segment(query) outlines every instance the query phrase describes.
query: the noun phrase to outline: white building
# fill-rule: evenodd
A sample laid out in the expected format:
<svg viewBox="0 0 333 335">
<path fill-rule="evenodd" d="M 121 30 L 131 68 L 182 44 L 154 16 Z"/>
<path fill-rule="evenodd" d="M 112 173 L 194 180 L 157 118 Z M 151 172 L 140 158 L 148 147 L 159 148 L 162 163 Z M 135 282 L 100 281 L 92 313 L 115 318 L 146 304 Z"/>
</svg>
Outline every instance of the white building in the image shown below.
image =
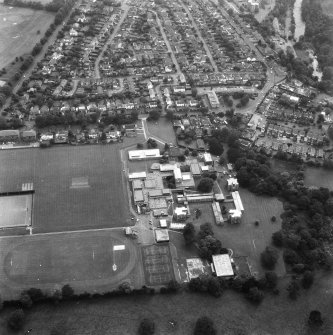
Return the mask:
<svg viewBox="0 0 333 335">
<path fill-rule="evenodd" d="M 189 212 L 187 207 L 176 207 L 174 210 L 174 216 L 176 220 L 187 220 L 185 219 L 189 216 Z"/>
<path fill-rule="evenodd" d="M 218 255 L 213 255 L 212 258 L 213 261 L 212 266 L 217 277 L 230 277 L 234 276 L 234 273 L 231 262 L 230 257 L 228 254 L 222 254 Z"/>
<path fill-rule="evenodd" d="M 159 158 L 161 157 L 160 150 L 158 149 L 147 149 L 145 150 L 132 150 L 128 152 L 129 158 L 129 160 L 139 160 L 152 159 Z"/>
<path fill-rule="evenodd" d="M 227 180 L 227 185 L 228 191 L 237 191 L 239 188 L 239 184 L 237 179 L 235 178 L 230 178 L 228 179 Z"/>
<path fill-rule="evenodd" d="M 211 154 L 206 152 L 203 154 L 203 158 L 206 165 L 211 165 L 213 164 L 213 160 Z"/>
</svg>

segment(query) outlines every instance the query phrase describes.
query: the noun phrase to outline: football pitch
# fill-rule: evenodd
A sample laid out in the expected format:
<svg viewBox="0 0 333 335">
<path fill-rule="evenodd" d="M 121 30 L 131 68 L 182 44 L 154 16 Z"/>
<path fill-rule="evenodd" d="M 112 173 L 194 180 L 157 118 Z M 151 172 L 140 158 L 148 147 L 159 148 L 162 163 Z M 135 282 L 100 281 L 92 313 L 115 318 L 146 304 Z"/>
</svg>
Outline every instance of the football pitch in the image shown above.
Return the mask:
<svg viewBox="0 0 333 335">
<path fill-rule="evenodd" d="M 73 287 L 76 293 L 82 293 L 87 290 L 91 292 L 106 292 L 118 286 L 122 281 L 126 281 L 135 286 L 142 287 L 141 263 L 137 247 L 132 240 L 126 238 L 121 230 L 112 230 L 107 230 L 63 233 L 41 234 L 26 236 L 1 238 L 0 249 L 0 263 L 3 270 L 0 273 L 0 287 L 7 299 L 17 296 L 22 290 L 32 287 L 37 287 L 50 294 L 64 285 L 68 284 Z"/>
<path fill-rule="evenodd" d="M 34 189 L 32 217 L 34 233 L 77 230 L 126 226 L 130 224 L 130 215 L 126 184 L 122 172 L 119 147 L 115 145 L 105 146 L 99 145 L 95 146 L 85 146 L 77 147 L 65 146 L 42 149 L 4 150 L 0 151 L 1 168 L 0 173 L 0 192 L 12 192 L 21 191 L 24 184 L 32 183 Z"/>
</svg>

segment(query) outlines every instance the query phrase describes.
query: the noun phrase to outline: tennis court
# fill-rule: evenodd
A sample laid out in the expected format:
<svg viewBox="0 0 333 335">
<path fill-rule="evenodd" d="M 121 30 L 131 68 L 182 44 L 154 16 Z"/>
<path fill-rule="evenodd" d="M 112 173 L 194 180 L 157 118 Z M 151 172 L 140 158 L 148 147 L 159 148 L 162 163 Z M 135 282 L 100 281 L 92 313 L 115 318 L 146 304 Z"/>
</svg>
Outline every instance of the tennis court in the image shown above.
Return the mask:
<svg viewBox="0 0 333 335">
<path fill-rule="evenodd" d="M 164 285 L 171 281 L 175 279 L 169 245 L 153 245 L 149 246 L 142 247 L 143 264 L 144 268 L 145 277 L 147 285 Z"/>
</svg>

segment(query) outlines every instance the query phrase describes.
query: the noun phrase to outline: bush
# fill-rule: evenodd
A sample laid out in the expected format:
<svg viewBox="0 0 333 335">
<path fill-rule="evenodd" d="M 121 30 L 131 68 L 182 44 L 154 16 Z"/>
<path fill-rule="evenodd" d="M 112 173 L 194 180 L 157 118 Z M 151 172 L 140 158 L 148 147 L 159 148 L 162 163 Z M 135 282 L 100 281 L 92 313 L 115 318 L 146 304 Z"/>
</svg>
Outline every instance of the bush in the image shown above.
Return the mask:
<svg viewBox="0 0 333 335">
<path fill-rule="evenodd" d="M 246 298 L 255 303 L 259 303 L 263 301 L 264 295 L 263 291 L 259 290 L 257 287 L 254 287 L 250 288 Z"/>
<path fill-rule="evenodd" d="M 268 246 L 261 254 L 261 262 L 264 268 L 271 269 L 269 270 L 274 269 L 276 263 L 278 259 L 278 252 L 275 248 L 271 247 Z"/>
<path fill-rule="evenodd" d="M 265 273 L 266 283 L 266 287 L 272 289 L 274 289 L 277 285 L 278 278 L 276 273 L 272 271 L 270 271 Z"/>
<path fill-rule="evenodd" d="M 21 330 L 24 324 L 25 318 L 25 317 L 24 313 L 22 309 L 18 309 L 20 310 L 16 310 L 10 314 L 8 319 L 7 322 L 8 327 L 12 330 L 16 331 Z"/>
<path fill-rule="evenodd" d="M 138 332 L 139 332 L 139 335 L 153 335 L 155 332 L 155 325 L 153 321 L 149 319 L 143 319 L 140 324 Z"/>
<path fill-rule="evenodd" d="M 272 216 L 271 219 L 272 222 L 276 222 L 276 217 L 274 216 Z"/>
<path fill-rule="evenodd" d="M 215 329 L 213 321 L 209 318 L 205 316 L 203 316 L 197 320 L 194 331 L 194 335 L 216 335 L 217 333 L 216 329 Z"/>
<path fill-rule="evenodd" d="M 22 292 L 20 298 L 20 302 L 23 308 L 28 308 L 32 307 L 33 303 L 33 302 L 31 298 L 26 292 Z"/>
<path fill-rule="evenodd" d="M 321 316 L 321 312 L 316 310 L 312 310 L 314 311 L 311 311 L 309 316 L 308 323 L 310 326 L 319 327 L 323 324 L 323 321 Z"/>
<path fill-rule="evenodd" d="M 62 287 L 62 295 L 63 299 L 69 299 L 73 297 L 74 295 L 74 291 L 72 287 L 69 287 L 71 286 L 67 284 Z"/>
<path fill-rule="evenodd" d="M 300 287 L 297 281 L 293 280 L 292 280 L 287 288 L 289 298 L 296 300 L 299 294 Z"/>
<path fill-rule="evenodd" d="M 305 272 L 302 279 L 302 284 L 303 288 L 307 289 L 311 287 L 313 283 L 314 279 L 314 276 L 312 272 L 310 271 L 305 271 Z"/>
</svg>

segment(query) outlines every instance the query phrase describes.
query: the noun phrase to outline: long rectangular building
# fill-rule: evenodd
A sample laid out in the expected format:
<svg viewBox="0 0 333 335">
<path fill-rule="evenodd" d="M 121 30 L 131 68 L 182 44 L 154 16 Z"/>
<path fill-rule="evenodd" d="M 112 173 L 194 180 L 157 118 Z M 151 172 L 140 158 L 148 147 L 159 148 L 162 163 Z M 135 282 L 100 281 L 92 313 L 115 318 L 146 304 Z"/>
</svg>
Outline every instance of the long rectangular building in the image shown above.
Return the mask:
<svg viewBox="0 0 333 335">
<path fill-rule="evenodd" d="M 231 192 L 232 197 L 235 205 L 236 210 L 240 211 L 240 212 L 244 211 L 244 208 L 238 191 L 234 191 L 236 192 Z"/>
<path fill-rule="evenodd" d="M 161 157 L 159 149 L 147 149 L 145 150 L 132 150 L 128 152 L 129 158 L 129 160 L 143 160 L 159 158 Z"/>
</svg>

